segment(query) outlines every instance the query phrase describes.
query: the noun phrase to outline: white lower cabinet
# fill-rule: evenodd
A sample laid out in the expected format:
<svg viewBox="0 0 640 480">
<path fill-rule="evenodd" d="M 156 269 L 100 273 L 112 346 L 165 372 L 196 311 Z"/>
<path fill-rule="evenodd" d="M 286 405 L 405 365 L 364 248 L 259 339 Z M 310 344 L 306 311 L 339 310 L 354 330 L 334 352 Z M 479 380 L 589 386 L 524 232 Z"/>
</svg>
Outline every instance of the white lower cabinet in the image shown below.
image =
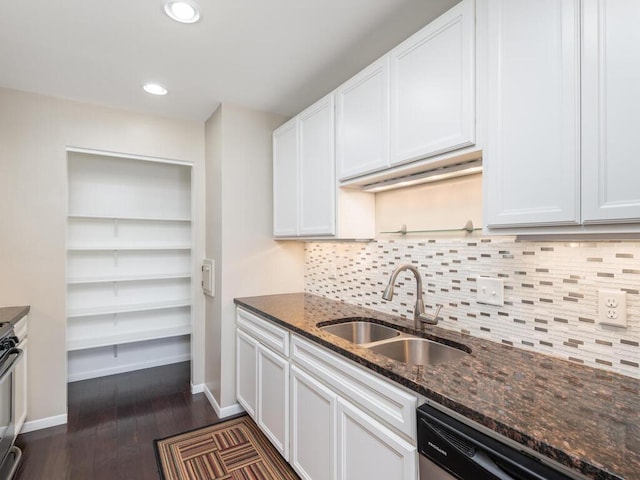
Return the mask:
<svg viewBox="0 0 640 480">
<path fill-rule="evenodd" d="M 287 331 L 248 312 L 238 308 L 237 313 L 236 348 L 236 395 L 238 401 L 261 429 L 284 458 L 288 461 L 289 455 L 289 376 L 288 345 L 289 335 Z"/>
<path fill-rule="evenodd" d="M 239 307 L 237 311 L 236 363 L 237 399 L 271 442 L 303 480 L 416 480 L 418 476 L 418 455 L 416 445 L 415 413 L 417 405 L 417 396 L 347 360 L 340 355 L 323 348 Z"/>
<path fill-rule="evenodd" d="M 257 353 L 257 417 L 256 422 L 284 458 L 288 460 L 289 456 L 289 361 L 258 344 Z"/>
<path fill-rule="evenodd" d="M 417 478 L 417 448 L 403 439 L 362 411 L 342 399 L 338 399 L 338 463 L 339 467 L 338 480 L 383 480 L 387 479 L 402 480 L 413 480 Z"/>
<path fill-rule="evenodd" d="M 291 341 L 291 413 L 292 417 L 291 464 L 298 474 L 305 480 L 362 480 L 413 480 L 417 478 L 417 459 L 415 417 L 417 397 L 399 388 L 392 383 L 371 373 L 336 354 L 293 334 Z"/>
<path fill-rule="evenodd" d="M 240 404 L 251 417 L 255 419 L 256 415 L 256 404 L 257 382 L 256 372 L 257 370 L 257 341 L 238 328 L 236 338 L 236 387 L 237 399 Z"/>
<path fill-rule="evenodd" d="M 291 454 L 290 463 L 300 477 L 306 480 L 318 479 L 335 480 L 337 476 L 337 395 L 317 380 L 295 366 L 291 366 Z"/>
</svg>

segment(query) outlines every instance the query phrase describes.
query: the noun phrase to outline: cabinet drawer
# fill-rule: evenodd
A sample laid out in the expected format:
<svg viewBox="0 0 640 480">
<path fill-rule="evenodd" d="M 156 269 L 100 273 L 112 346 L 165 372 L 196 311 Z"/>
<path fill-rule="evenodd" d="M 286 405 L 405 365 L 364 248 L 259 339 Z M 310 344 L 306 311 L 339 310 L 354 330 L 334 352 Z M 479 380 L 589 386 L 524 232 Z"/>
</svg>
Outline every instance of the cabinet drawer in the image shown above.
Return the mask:
<svg viewBox="0 0 640 480">
<path fill-rule="evenodd" d="M 388 381 L 380 378 L 320 347 L 312 344 L 294 335 L 291 342 L 292 346 L 292 358 L 294 362 L 321 380 L 332 389 L 344 397 L 357 404 L 369 413 L 409 438 L 415 438 L 415 412 L 418 398 L 394 386 Z"/>
<path fill-rule="evenodd" d="M 268 347 L 272 350 L 286 357 L 289 357 L 289 332 L 286 330 L 277 326 L 272 323 L 242 309 L 238 308 L 236 320 L 238 327 L 251 336 L 258 340 L 258 342 Z"/>
</svg>

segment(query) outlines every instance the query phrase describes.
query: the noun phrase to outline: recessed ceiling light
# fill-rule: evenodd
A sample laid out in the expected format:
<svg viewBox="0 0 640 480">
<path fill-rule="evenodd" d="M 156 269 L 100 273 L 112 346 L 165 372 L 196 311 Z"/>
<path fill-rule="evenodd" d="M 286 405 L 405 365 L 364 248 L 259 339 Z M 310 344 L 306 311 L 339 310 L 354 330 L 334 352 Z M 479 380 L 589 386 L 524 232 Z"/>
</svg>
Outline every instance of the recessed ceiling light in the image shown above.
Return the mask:
<svg viewBox="0 0 640 480">
<path fill-rule="evenodd" d="M 191 0 L 164 0 L 164 10 L 167 15 L 174 20 L 183 23 L 194 23 L 199 20 L 200 16 L 199 10 L 197 4 Z"/>
<path fill-rule="evenodd" d="M 155 95 L 166 95 L 168 92 L 166 88 L 158 84 L 148 83 L 143 86 L 143 89 L 148 93 Z"/>
</svg>

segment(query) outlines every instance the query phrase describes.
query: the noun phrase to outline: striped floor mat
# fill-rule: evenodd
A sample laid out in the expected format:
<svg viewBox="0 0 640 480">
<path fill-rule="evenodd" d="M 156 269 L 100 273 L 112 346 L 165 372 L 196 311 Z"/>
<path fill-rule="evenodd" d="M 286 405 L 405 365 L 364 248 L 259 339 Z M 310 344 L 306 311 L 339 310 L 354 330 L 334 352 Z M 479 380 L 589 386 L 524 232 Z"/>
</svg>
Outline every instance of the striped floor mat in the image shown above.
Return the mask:
<svg viewBox="0 0 640 480">
<path fill-rule="evenodd" d="M 154 441 L 162 478 L 166 480 L 298 480 L 299 478 L 291 469 L 251 419 L 247 415 L 178 435 Z"/>
</svg>

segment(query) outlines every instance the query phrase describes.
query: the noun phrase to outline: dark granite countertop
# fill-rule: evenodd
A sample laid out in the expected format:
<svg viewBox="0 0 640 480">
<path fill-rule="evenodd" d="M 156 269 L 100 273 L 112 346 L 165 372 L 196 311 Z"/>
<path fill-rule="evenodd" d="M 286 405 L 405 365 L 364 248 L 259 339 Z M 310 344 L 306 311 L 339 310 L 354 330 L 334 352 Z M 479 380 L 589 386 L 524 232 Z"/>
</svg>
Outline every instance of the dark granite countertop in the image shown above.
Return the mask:
<svg viewBox="0 0 640 480">
<path fill-rule="evenodd" d="M 462 359 L 425 368 L 407 365 L 384 357 L 321 330 L 316 325 L 321 322 L 330 323 L 349 317 L 369 317 L 413 333 L 412 324 L 401 318 L 309 294 L 298 293 L 235 299 L 237 304 L 349 358 L 466 417 L 594 479 L 640 480 L 640 380 L 604 371 L 439 328 L 428 326 L 424 336 L 436 336 L 448 343 L 463 343 L 473 352 Z"/>
<path fill-rule="evenodd" d="M 9 307 L 0 307 L 0 324 L 9 323 L 13 326 L 29 312 L 30 308 L 29 306 L 13 306 Z"/>
</svg>

